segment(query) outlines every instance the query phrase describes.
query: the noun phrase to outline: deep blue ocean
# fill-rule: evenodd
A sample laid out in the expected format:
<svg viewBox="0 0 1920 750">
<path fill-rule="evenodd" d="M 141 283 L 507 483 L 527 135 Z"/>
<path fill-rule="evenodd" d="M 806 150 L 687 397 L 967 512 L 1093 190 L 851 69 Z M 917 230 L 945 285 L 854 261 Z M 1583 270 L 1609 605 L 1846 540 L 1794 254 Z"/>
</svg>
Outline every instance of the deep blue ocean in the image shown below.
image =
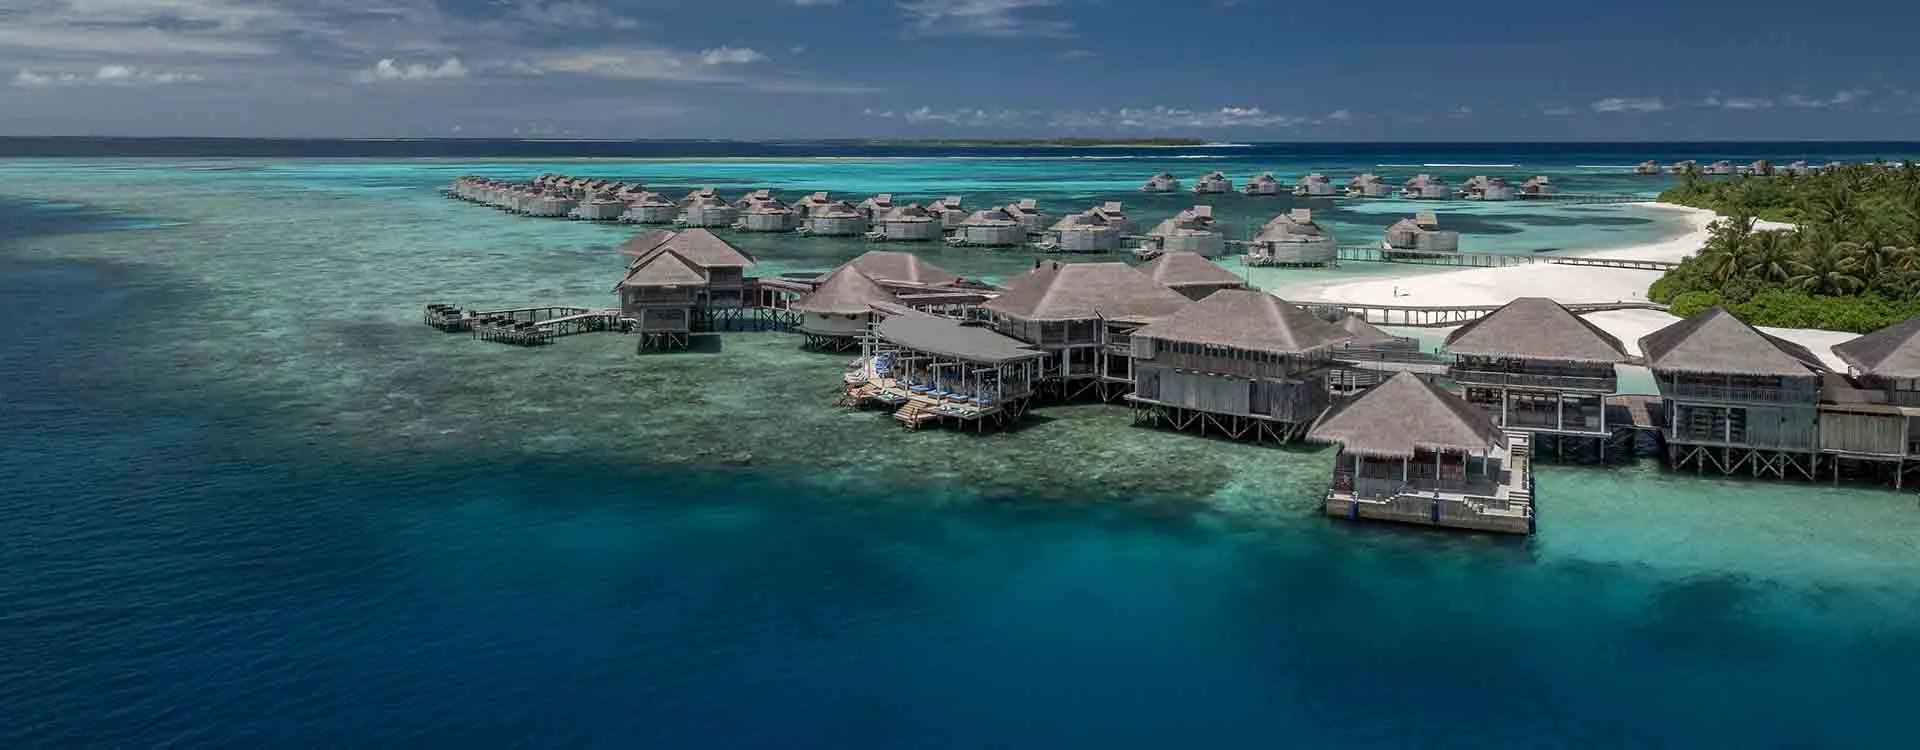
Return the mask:
<svg viewBox="0 0 1920 750">
<path fill-rule="evenodd" d="M 352 362 L 433 348 L 491 362 L 525 354 L 442 340 L 406 318 L 425 285 L 406 279 L 385 319 L 291 333 L 246 322 L 246 281 L 181 264 L 104 261 L 84 248 L 164 246 L 193 219 L 114 211 L 111 200 L 18 200 L 0 185 L 0 700 L 0 747 L 1224 747 L 1900 747 L 1913 743 L 1912 707 L 1920 668 L 1920 512 L 1911 494 L 1668 477 L 1656 469 L 1543 471 L 1543 520 L 1561 533 L 1523 541 L 1342 524 L 1289 505 L 1274 519 L 1221 518 L 1183 500 L 1104 486 L 1081 457 L 1026 450 L 1018 483 L 817 482 L 784 462 L 694 464 L 639 450 L 556 452 L 508 439 L 481 447 L 396 439 L 401 421 L 347 424 L 310 408 L 323 397 L 246 378 L 295 357 Z M 796 144 L 481 144 L 474 142 L 140 142 L 0 139 L 0 156 L 571 158 L 601 156 L 838 156 L 840 147 Z M 1326 145 L 1347 160 L 1595 163 L 1745 154 L 1896 155 L 1920 152 L 1913 144 Z M 853 438 L 796 417 L 783 450 L 833 452 L 898 434 L 860 415 L 838 416 Z M 461 376 L 459 365 L 409 364 L 352 393 L 411 398 Z M 322 304 L 352 277 L 274 258 L 296 276 L 305 304 Z M 1298 465 L 1308 486 L 1318 475 L 1315 454 L 1232 452 L 1233 460 Z M 967 438 L 915 434 L 916 451 L 969 451 Z M 220 349 L 196 338 L 207 315 L 233 319 Z M 352 199 L 329 193 L 300 201 L 304 212 L 348 211 Z M 233 263 L 254 262 L 254 243 L 235 231 Z M 570 342 L 527 362 L 548 362 L 593 345 Z M 480 412 L 510 436 L 517 411 Z M 613 368 L 670 367 L 614 352 Z M 1744 507 L 1765 507 L 1769 525 L 1738 517 Z"/>
</svg>

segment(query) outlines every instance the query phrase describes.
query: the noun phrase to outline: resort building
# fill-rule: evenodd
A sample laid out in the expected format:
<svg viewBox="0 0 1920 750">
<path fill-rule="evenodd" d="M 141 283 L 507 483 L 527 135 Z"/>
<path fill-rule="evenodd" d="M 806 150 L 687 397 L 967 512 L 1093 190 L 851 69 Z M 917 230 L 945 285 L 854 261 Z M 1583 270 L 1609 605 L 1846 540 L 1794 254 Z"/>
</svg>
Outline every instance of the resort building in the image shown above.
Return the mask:
<svg viewBox="0 0 1920 750">
<path fill-rule="evenodd" d="M 1540 175 L 1529 178 L 1521 185 L 1521 197 L 1531 199 L 1553 198 L 1559 196 L 1559 189 L 1549 176 Z"/>
<path fill-rule="evenodd" d="M 753 259 L 703 228 L 675 232 L 656 230 L 639 235 L 622 245 L 622 251 L 632 257 L 625 276 L 617 286 L 623 316 L 635 321 L 635 331 L 641 335 L 640 351 L 686 348 L 691 334 L 713 330 L 716 323 L 736 318 L 745 306 L 746 270 L 755 265 Z"/>
<path fill-rule="evenodd" d="M 1161 222 L 1146 234 L 1145 243 L 1138 252 L 1146 257 L 1165 252 L 1182 251 L 1195 253 L 1210 258 L 1224 254 L 1225 244 L 1224 234 L 1214 220 L 1212 207 L 1202 205 L 1188 208 L 1177 215 Z"/>
<path fill-rule="evenodd" d="M 961 196 L 948 196 L 931 202 L 928 206 L 928 210 L 938 217 L 944 229 L 949 230 L 955 229 L 968 217 L 969 213 L 963 206 L 963 202 Z"/>
<path fill-rule="evenodd" d="M 802 225 L 802 232 L 815 236 L 859 236 L 865 234 L 868 222 L 855 206 L 844 201 L 835 201 L 810 210 Z"/>
<path fill-rule="evenodd" d="M 1335 187 L 1329 177 L 1320 173 L 1311 173 L 1298 179 L 1292 193 L 1297 197 L 1332 197 L 1336 195 Z"/>
<path fill-rule="evenodd" d="M 1233 181 L 1220 171 L 1213 171 L 1202 177 L 1195 183 L 1194 192 L 1198 194 L 1218 194 L 1233 192 Z"/>
<path fill-rule="evenodd" d="M 1346 193 L 1348 197 L 1357 198 L 1383 198 L 1390 197 L 1393 192 L 1390 186 L 1377 175 L 1370 173 L 1365 173 L 1350 179 L 1346 187 Z"/>
<path fill-rule="evenodd" d="M 1797 160 L 1779 169 L 1782 174 L 1794 176 L 1805 176 L 1811 174 L 1812 170 L 1806 160 Z"/>
<path fill-rule="evenodd" d="M 1602 444 L 1613 433 L 1606 416 L 1605 399 L 1617 390 L 1616 366 L 1633 359 L 1617 339 L 1549 298 L 1519 298 L 1491 313 L 1460 327 L 1446 337 L 1444 349 L 1457 358 L 1447 375 L 1463 389 L 1466 400 L 1486 410 L 1501 427 L 1563 437 L 1592 438 Z"/>
<path fill-rule="evenodd" d="M 871 223 L 877 222 L 879 218 L 895 208 L 892 194 L 877 194 L 862 201 L 856 207 L 867 220 Z"/>
<path fill-rule="evenodd" d="M 868 237 L 872 240 L 891 242 L 926 242 L 940 239 L 944 231 L 940 219 L 927 209 L 916 203 L 888 209 L 878 216 Z"/>
<path fill-rule="evenodd" d="M 1730 161 L 1720 160 L 1700 169 L 1700 174 L 1711 176 L 1730 176 L 1736 174 L 1736 169 Z"/>
<path fill-rule="evenodd" d="M 648 224 L 671 224 L 680 212 L 677 204 L 659 193 L 649 192 L 642 192 L 628 202 L 626 210 L 620 215 L 620 221 L 625 223 Z"/>
<path fill-rule="evenodd" d="M 873 322 L 873 307 L 877 304 L 899 304 L 899 298 L 852 265 L 844 265 L 830 273 L 812 292 L 801 297 L 792 307 L 802 315 L 797 330 L 803 335 L 806 347 L 838 351 L 851 348 L 858 343 L 858 338 L 867 333 Z"/>
<path fill-rule="evenodd" d="M 1382 248 L 1383 252 L 1390 257 L 1398 253 L 1412 254 L 1458 252 L 1460 235 L 1456 232 L 1440 229 L 1436 214 L 1429 212 L 1419 212 L 1414 217 L 1401 219 L 1386 230 Z"/>
<path fill-rule="evenodd" d="M 689 227 L 731 227 L 739 215 L 739 209 L 716 195 L 706 195 L 682 204 L 680 215 L 674 220 L 678 224 Z"/>
<path fill-rule="evenodd" d="M 1326 379 L 1333 349 L 1351 337 L 1343 330 L 1273 295 L 1250 289 L 1224 289 L 1133 331 L 1130 338 L 1134 392 L 1126 398 L 1134 407 L 1134 421 L 1221 434 L 1231 438 L 1286 443 L 1301 435 L 1329 406 Z"/>
<path fill-rule="evenodd" d="M 1337 239 L 1313 220 L 1311 209 L 1299 208 L 1277 216 L 1265 224 L 1260 232 L 1248 244 L 1249 249 L 1242 261 L 1249 266 L 1325 266 L 1337 263 Z"/>
<path fill-rule="evenodd" d="M 844 264 L 840 268 L 854 268 L 896 296 L 898 304 L 917 310 L 949 317 L 965 317 L 974 313 L 983 304 L 994 296 L 996 288 L 981 282 L 965 279 L 952 272 L 934 265 L 909 252 L 872 250 Z M 827 277 L 823 276 L 815 283 L 823 283 Z"/>
<path fill-rule="evenodd" d="M 1308 440 L 1337 444 L 1331 487 L 1324 501 L 1325 514 L 1338 518 L 1377 520 L 1530 535 L 1534 530 L 1530 444 L 1526 434 L 1503 431 L 1484 411 L 1411 373 L 1402 372 L 1327 414 L 1307 433 Z"/>
<path fill-rule="evenodd" d="M 787 232 L 798 228 L 798 219 L 791 207 L 777 199 L 769 197 L 763 200 L 741 201 L 746 205 L 740 209 L 739 220 L 734 226 L 741 231 L 754 232 Z"/>
<path fill-rule="evenodd" d="M 812 193 L 791 205 L 797 217 L 803 221 L 811 217 L 813 213 L 834 203 L 828 192 L 821 191 Z"/>
<path fill-rule="evenodd" d="M 1170 252 L 1162 254 L 1137 268 L 1155 282 L 1193 300 L 1200 300 L 1220 290 L 1249 288 L 1245 280 L 1206 258 L 1190 252 Z"/>
<path fill-rule="evenodd" d="M 1775 171 L 1774 168 L 1769 160 L 1761 159 L 1753 162 L 1741 169 L 1742 174 L 1754 176 L 1773 176 Z"/>
<path fill-rule="evenodd" d="M 597 194 L 575 207 L 567 216 L 572 219 L 594 221 L 606 221 L 618 219 L 626 207 L 613 191 L 604 191 Z"/>
<path fill-rule="evenodd" d="M 679 205 L 683 208 L 698 202 L 712 200 L 721 200 L 717 190 L 712 185 L 692 190 L 678 201 Z"/>
<path fill-rule="evenodd" d="M 1832 350 L 1851 370 L 1851 382 L 1836 383 L 1837 376 L 1829 376 L 1821 407 L 1819 433 L 1823 452 L 1835 457 L 1836 476 L 1840 459 L 1893 463 L 1895 488 L 1901 487 L 1910 461 L 1920 456 L 1920 316 L 1833 346 Z"/>
<path fill-rule="evenodd" d="M 1480 175 L 1470 178 L 1463 186 L 1461 192 L 1462 197 L 1469 200 L 1498 201 L 1514 200 L 1516 191 L 1505 178 Z"/>
<path fill-rule="evenodd" d="M 1023 244 L 1026 240 L 1027 232 L 1017 219 L 1002 207 L 989 210 L 976 212 L 963 221 L 948 239 L 948 244 L 956 246 L 991 247 L 1011 247 Z"/>
<path fill-rule="evenodd" d="M 1242 192 L 1249 196 L 1274 196 L 1281 195 L 1284 191 L 1284 186 L 1272 173 L 1268 172 L 1249 179 L 1244 186 Z"/>
<path fill-rule="evenodd" d="M 1657 175 L 1662 174 L 1663 170 L 1657 162 L 1651 160 L 1647 160 L 1640 163 L 1635 169 L 1635 174 L 1640 175 Z"/>
<path fill-rule="evenodd" d="M 1133 233 L 1138 228 L 1124 210 L 1122 202 L 1116 201 L 1109 201 L 1090 210 L 1101 215 L 1108 223 L 1113 225 L 1123 234 Z"/>
<path fill-rule="evenodd" d="M 734 206 L 743 212 L 757 204 L 778 201 L 769 189 L 756 189 L 745 194 L 734 202 Z"/>
<path fill-rule="evenodd" d="M 1064 217 L 1047 229 L 1041 243 L 1042 249 L 1055 252 L 1080 253 L 1097 253 L 1118 251 L 1124 234 L 1097 211 L 1090 210 L 1085 212 Z"/>
<path fill-rule="evenodd" d="M 1663 401 L 1669 463 L 1677 469 L 1692 463 L 1697 469 L 1730 474 L 1741 470 L 1784 478 L 1794 473 L 1815 479 L 1820 446 L 1818 436 L 1821 374 L 1825 371 L 1816 355 L 1803 346 L 1760 332 L 1721 307 L 1701 312 L 1642 337 L 1639 343 Z"/>
<path fill-rule="evenodd" d="M 1446 199 L 1452 197 L 1452 192 L 1443 178 L 1428 174 L 1420 174 L 1406 181 L 1403 185 L 1401 193 L 1403 198 L 1418 200 Z"/>
<path fill-rule="evenodd" d="M 1148 179 L 1140 188 L 1140 192 L 1153 193 L 1166 193 L 1177 192 L 1181 190 L 1181 183 L 1178 178 L 1167 172 L 1161 172 Z"/>
<path fill-rule="evenodd" d="M 1378 384 L 1408 363 L 1426 364 L 1435 368 L 1443 367 L 1440 357 L 1422 353 L 1417 339 L 1393 335 L 1367 322 L 1362 315 L 1345 313 L 1336 324 L 1351 336 L 1335 353 L 1335 366 L 1328 374 L 1328 386 L 1332 395 L 1339 397 L 1355 395 Z"/>
<path fill-rule="evenodd" d="M 1047 225 L 1048 216 L 1039 209 L 1035 199 L 1021 199 L 1003 209 L 1018 222 L 1026 234 L 1036 234 L 1042 232 Z"/>
<path fill-rule="evenodd" d="M 1094 391 L 1104 398 L 1119 396 L 1131 388 L 1128 334 L 1135 328 L 1172 313 L 1191 303 L 1185 296 L 1156 283 L 1144 273 L 1119 262 L 1083 263 L 1042 262 L 1035 269 L 1005 282 L 1005 292 L 981 307 L 994 330 L 1025 342 L 1049 354 L 1041 380 L 1054 394 L 1070 398 Z"/>
<path fill-rule="evenodd" d="M 870 334 L 862 339 L 862 356 L 844 376 L 843 404 L 881 406 L 909 429 L 936 422 L 977 429 L 1008 426 L 1023 416 L 1038 391 L 1046 353 L 990 329 L 980 323 L 930 315 L 895 305 L 875 304 L 872 311 L 877 317 Z"/>
<path fill-rule="evenodd" d="M 1698 174 L 1700 170 L 1697 161 L 1693 160 L 1683 160 L 1675 163 L 1667 170 L 1671 173 L 1677 175 Z"/>
</svg>

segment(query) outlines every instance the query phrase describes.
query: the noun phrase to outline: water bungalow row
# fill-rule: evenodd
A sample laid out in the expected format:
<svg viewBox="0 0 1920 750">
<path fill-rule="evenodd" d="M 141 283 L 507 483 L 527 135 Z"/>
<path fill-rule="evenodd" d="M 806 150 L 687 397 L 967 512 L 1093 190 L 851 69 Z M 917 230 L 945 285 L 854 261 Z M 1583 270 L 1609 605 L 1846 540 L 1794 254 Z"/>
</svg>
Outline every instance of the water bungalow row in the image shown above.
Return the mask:
<svg viewBox="0 0 1920 750">
<path fill-rule="evenodd" d="M 1683 160 L 1670 165 L 1662 165 L 1654 161 L 1644 161 L 1635 167 L 1635 173 L 1641 175 L 1671 175 L 1732 176 L 1736 175 L 1765 176 L 1787 175 L 1798 176 L 1832 173 L 1846 166 L 1842 162 L 1834 161 L 1818 167 L 1810 166 L 1807 161 L 1797 160 L 1785 165 L 1776 166 L 1770 160 L 1760 159 L 1745 165 L 1736 165 L 1730 161 L 1720 160 L 1703 165 L 1695 160 Z"/>
<path fill-rule="evenodd" d="M 1264 173 L 1248 180 L 1240 191 L 1247 196 L 1275 196 L 1285 194 L 1309 198 L 1391 198 L 1395 197 L 1412 200 L 1443 200 L 1456 199 L 1494 201 L 1522 199 L 1549 199 L 1561 197 L 1558 185 L 1549 176 L 1535 175 L 1516 186 L 1505 178 L 1481 175 L 1472 177 L 1458 189 L 1449 186 L 1444 178 L 1429 174 L 1419 174 L 1407 179 L 1396 190 L 1377 175 L 1369 173 L 1352 177 L 1342 189 L 1327 175 L 1315 172 L 1299 177 L 1290 188 L 1271 173 Z M 1194 184 L 1193 193 L 1202 195 L 1233 192 L 1233 180 L 1216 170 L 1202 177 Z M 1161 172 L 1149 178 L 1139 189 L 1145 193 L 1181 193 L 1183 182 L 1171 173 Z"/>
</svg>

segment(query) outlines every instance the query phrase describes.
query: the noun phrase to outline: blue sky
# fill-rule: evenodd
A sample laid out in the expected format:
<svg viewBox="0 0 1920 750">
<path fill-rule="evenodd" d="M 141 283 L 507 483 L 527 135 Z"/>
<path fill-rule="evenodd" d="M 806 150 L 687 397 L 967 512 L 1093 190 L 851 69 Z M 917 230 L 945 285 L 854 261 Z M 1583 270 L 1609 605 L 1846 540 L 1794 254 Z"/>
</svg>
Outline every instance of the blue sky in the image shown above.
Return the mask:
<svg viewBox="0 0 1920 750">
<path fill-rule="evenodd" d="M 1901 38 L 1920 25 L 1920 3 L 1622 0 L 1588 3 L 1525 1 L 1021 0 L 0 0 L 0 134 L 424 137 L 744 138 L 1175 135 L 1238 140 L 1659 139 L 1900 139 L 1920 136 L 1920 49 Z"/>
</svg>

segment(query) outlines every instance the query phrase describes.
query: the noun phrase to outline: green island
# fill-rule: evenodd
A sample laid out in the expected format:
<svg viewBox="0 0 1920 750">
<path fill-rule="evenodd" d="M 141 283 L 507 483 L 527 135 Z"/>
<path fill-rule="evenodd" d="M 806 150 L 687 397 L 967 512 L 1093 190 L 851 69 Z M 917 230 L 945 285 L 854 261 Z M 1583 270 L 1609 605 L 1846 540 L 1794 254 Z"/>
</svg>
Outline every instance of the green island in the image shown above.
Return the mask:
<svg viewBox="0 0 1920 750">
<path fill-rule="evenodd" d="M 1920 314 L 1920 167 L 1911 162 L 1902 165 L 1857 164 L 1814 175 L 1751 176 L 1732 180 L 1710 180 L 1691 175 L 1659 196 L 1661 201 L 1716 211 L 1724 216 L 1710 227 L 1710 238 L 1701 251 L 1664 275 L 1649 288 L 1648 298 L 1671 306 L 1673 315 L 1684 316 L 1721 305 L 1756 325 L 1868 332 Z M 1793 223 L 1790 229 L 1758 229 L 1756 220 Z"/>
<path fill-rule="evenodd" d="M 1030 146 L 1080 147 L 1093 146 L 1150 146 L 1157 147 L 1206 145 L 1208 141 L 1192 138 L 1157 137 L 1141 138 L 1070 138 L 993 139 L 942 139 L 899 141 L 889 142 L 916 145 L 955 146 L 977 147 L 982 146 L 1017 147 Z"/>
</svg>

